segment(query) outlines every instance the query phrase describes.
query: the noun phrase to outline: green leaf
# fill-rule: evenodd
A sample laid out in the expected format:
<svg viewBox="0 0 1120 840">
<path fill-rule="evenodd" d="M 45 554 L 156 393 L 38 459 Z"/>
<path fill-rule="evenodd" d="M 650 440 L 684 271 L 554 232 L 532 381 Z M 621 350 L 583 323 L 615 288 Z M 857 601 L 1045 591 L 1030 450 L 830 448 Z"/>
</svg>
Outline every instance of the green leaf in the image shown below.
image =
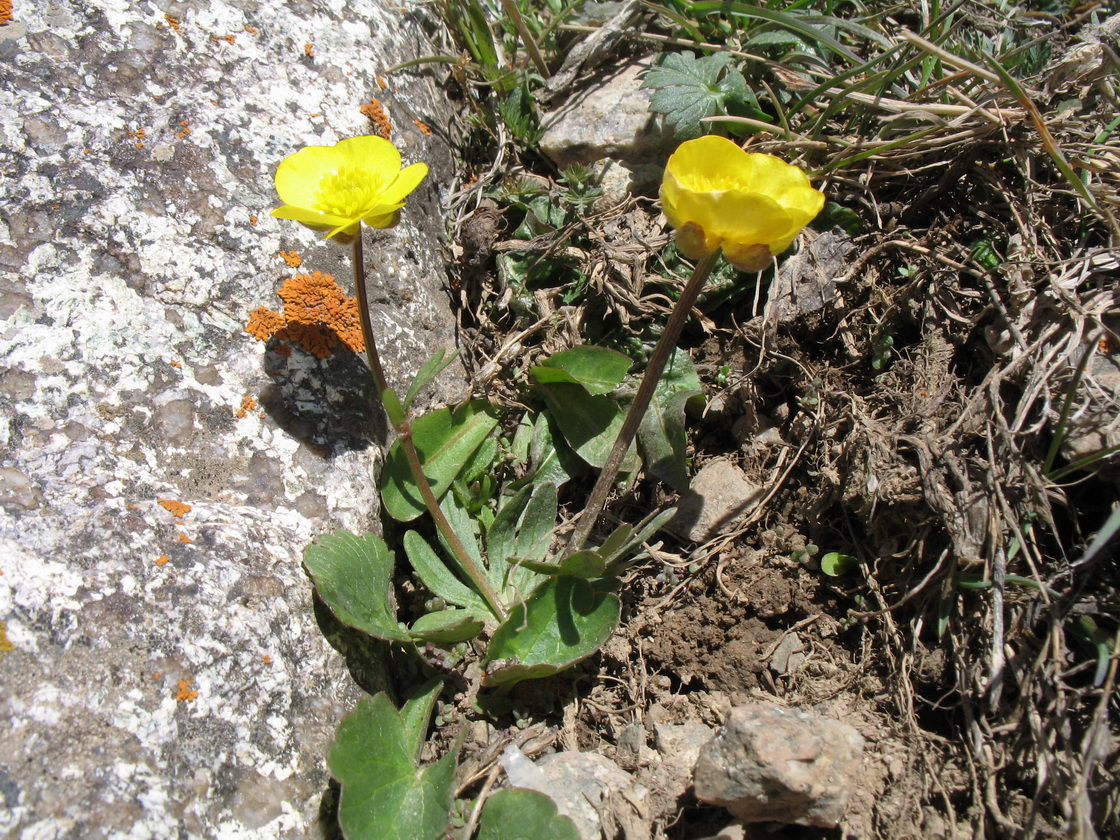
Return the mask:
<svg viewBox="0 0 1120 840">
<path fill-rule="evenodd" d="M 409 630 L 411 636 L 418 640 L 440 644 L 461 642 L 478 636 L 483 628 L 483 622 L 476 618 L 472 611 L 454 608 L 439 611 L 426 614 L 412 624 Z"/>
<path fill-rule="evenodd" d="M 841 576 L 849 571 L 859 565 L 859 559 L 851 555 L 834 552 L 829 552 L 822 556 L 820 562 L 821 571 L 827 575 L 834 577 Z"/>
<path fill-rule="evenodd" d="M 579 551 L 567 556 L 560 563 L 552 563 L 514 558 L 508 558 L 507 562 L 532 571 L 538 574 L 550 577 L 559 577 L 563 576 L 589 579 L 602 578 L 606 565 L 598 551 L 588 549 Z"/>
<path fill-rule="evenodd" d="M 437 498 L 441 498 L 484 441 L 497 425 L 497 417 L 489 412 L 487 403 L 478 399 L 465 404 L 453 411 L 444 407 L 413 420 L 413 440 L 420 457 L 423 470 Z M 410 521 L 425 512 L 425 506 L 411 474 L 403 448 L 399 440 L 390 447 L 381 477 L 382 498 L 386 512 L 399 521 Z"/>
<path fill-rule="evenodd" d="M 596 395 L 609 394 L 622 382 L 633 363 L 628 356 L 607 348 L 588 345 L 581 345 L 556 354 L 530 369 L 530 374 L 540 383 L 561 382 L 577 383 L 584 386 L 589 393 Z"/>
<path fill-rule="evenodd" d="M 817 43 L 854 64 L 862 64 L 858 57 L 828 33 L 823 27 L 814 25 L 805 19 L 783 12 L 779 12 L 760 6 L 725 0 L 697 0 L 690 5 L 690 13 L 696 18 L 707 15 L 730 15 L 768 21 L 799 35 L 809 42 Z M 814 16 L 813 20 L 837 25 L 841 23 L 840 19 L 830 17 Z"/>
<path fill-rule="evenodd" d="M 597 578 L 602 575 L 606 565 L 599 553 L 593 550 L 581 550 L 564 557 L 559 566 L 559 573 L 563 575 L 587 579 Z"/>
<path fill-rule="evenodd" d="M 419 391 L 455 360 L 459 354 L 457 350 L 448 355 L 444 348 L 440 348 L 433 355 L 419 370 L 409 388 L 404 400 L 402 408 L 407 412 Z"/>
<path fill-rule="evenodd" d="M 538 385 L 548 403 L 549 411 L 567 442 L 582 459 L 593 466 L 600 468 L 605 464 L 624 419 L 624 411 L 607 396 L 589 394 L 582 386 L 562 381 Z M 637 468 L 636 447 L 632 447 L 623 463 L 622 470 L 628 472 Z"/>
<path fill-rule="evenodd" d="M 540 560 L 546 556 L 550 545 L 552 531 L 555 527 L 558 507 L 556 485 L 545 483 L 525 487 L 503 502 L 487 535 L 487 552 L 490 563 L 500 563 L 512 558 Z"/>
<path fill-rule="evenodd" d="M 553 427 L 555 422 L 547 412 L 542 412 L 536 417 L 528 444 L 527 458 L 529 465 L 528 475 L 517 482 L 515 486 L 525 483 L 553 483 L 559 488 L 582 470 L 586 469 L 585 465 L 564 441 L 562 434 L 554 434 Z"/>
<path fill-rule="evenodd" d="M 481 818 L 478 840 L 568 840 L 579 840 L 579 834 L 569 817 L 559 815 L 556 805 L 548 796 L 540 792 L 524 789 L 513 789 L 496 792 L 486 801 Z"/>
<path fill-rule="evenodd" d="M 858 214 L 853 210 L 830 200 L 825 205 L 822 211 L 813 221 L 812 225 L 815 230 L 828 230 L 835 226 L 841 227 L 851 238 L 857 236 L 863 231 L 864 225 Z"/>
<path fill-rule="evenodd" d="M 612 533 L 600 548 L 599 553 L 607 565 L 602 577 L 607 579 L 616 577 L 647 553 L 641 547 L 676 514 L 676 508 L 670 508 L 662 511 L 651 513 L 635 526 L 621 526 Z"/>
<path fill-rule="evenodd" d="M 467 511 L 455 494 L 450 494 L 442 501 L 440 506 L 448 523 L 461 542 L 468 555 L 478 568 L 484 571 L 494 590 L 500 590 L 505 568 L 499 564 L 489 564 L 484 557 L 480 545 L 480 522 Z M 438 533 L 438 539 L 446 557 L 454 558 L 454 554 L 442 533 Z"/>
<path fill-rule="evenodd" d="M 574 577 L 556 577 L 541 583 L 526 600 L 515 605 L 494 635 L 488 648 L 483 684 L 490 686 L 508 684 L 531 678 L 551 676 L 593 654 L 614 632 L 620 617 L 620 600 L 613 594 L 596 592 L 586 580 Z"/>
<path fill-rule="evenodd" d="M 756 98 L 740 71 L 730 68 L 731 56 L 727 53 L 719 53 L 698 58 L 690 51 L 665 54 L 660 65 L 645 74 L 642 87 L 653 90 L 650 101 L 651 110 L 665 115 L 666 122 L 682 140 L 701 136 L 704 132 L 702 119 L 727 113 L 736 106 L 748 115 L 765 118 L 765 113 L 760 109 Z"/>
<path fill-rule="evenodd" d="M 690 356 L 678 348 L 674 352 L 661 379 L 658 383 L 649 407 L 640 424 L 637 437 L 647 471 L 680 493 L 688 489 L 689 482 L 686 452 L 687 440 L 685 425 L 685 410 L 688 403 L 696 398 L 703 404 L 701 385 Z"/>
<path fill-rule="evenodd" d="M 489 610 L 481 596 L 455 575 L 421 536 L 414 531 L 407 531 L 403 539 L 405 551 L 411 565 L 423 584 L 434 594 L 446 601 L 464 608 L 477 617 L 484 617 L 490 614 Z"/>
<path fill-rule="evenodd" d="M 375 535 L 370 534 L 360 537 L 340 530 L 334 534 L 321 536 L 305 551 L 304 566 L 320 596 L 334 614 L 343 624 L 360 630 L 376 638 L 398 641 L 408 641 L 408 634 L 398 622 L 390 600 L 390 580 L 393 569 L 393 558 L 385 542 Z"/>
<path fill-rule="evenodd" d="M 413 758 L 413 740 L 400 715 L 383 693 L 371 698 L 363 699 L 352 713 L 343 719 L 327 758 L 330 772 L 341 784 L 338 821 L 347 840 L 442 840 L 448 827 L 456 765 L 454 753 L 449 753 L 429 767 L 421 768 Z"/>
<path fill-rule="evenodd" d="M 414 762 L 418 762 L 425 742 L 432 714 L 444 686 L 443 680 L 435 677 L 422 684 L 414 686 L 404 693 L 407 697 L 400 711 L 400 715 L 404 730 L 405 743 Z"/>
</svg>

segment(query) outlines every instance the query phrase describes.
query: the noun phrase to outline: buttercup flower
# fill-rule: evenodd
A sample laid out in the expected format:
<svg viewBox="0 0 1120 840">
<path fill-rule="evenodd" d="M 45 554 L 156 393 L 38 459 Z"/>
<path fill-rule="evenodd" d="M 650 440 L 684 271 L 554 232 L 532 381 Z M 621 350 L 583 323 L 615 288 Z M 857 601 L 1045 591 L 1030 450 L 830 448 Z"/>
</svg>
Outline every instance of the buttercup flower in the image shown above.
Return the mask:
<svg viewBox="0 0 1120 840">
<path fill-rule="evenodd" d="M 802 170 L 771 155 L 748 153 L 727 138 L 706 136 L 682 143 L 668 160 L 660 193 L 665 214 L 677 233 L 677 247 L 689 258 L 698 259 L 722 248 L 729 262 L 744 271 L 760 271 L 771 262 L 771 257 L 785 250 L 805 225 L 819 213 L 825 202 L 824 195 L 811 187 L 808 177 Z"/>
<path fill-rule="evenodd" d="M 313 229 L 329 231 L 326 237 L 349 237 L 357 233 L 362 222 L 379 229 L 395 225 L 405 198 L 426 176 L 429 167 L 423 163 L 416 163 L 402 169 L 400 153 L 392 143 L 378 136 L 359 136 L 342 140 L 333 146 L 309 146 L 285 158 L 278 167 L 275 177 L 276 189 L 284 205 L 272 211 L 273 217 L 295 220 Z"/>
</svg>

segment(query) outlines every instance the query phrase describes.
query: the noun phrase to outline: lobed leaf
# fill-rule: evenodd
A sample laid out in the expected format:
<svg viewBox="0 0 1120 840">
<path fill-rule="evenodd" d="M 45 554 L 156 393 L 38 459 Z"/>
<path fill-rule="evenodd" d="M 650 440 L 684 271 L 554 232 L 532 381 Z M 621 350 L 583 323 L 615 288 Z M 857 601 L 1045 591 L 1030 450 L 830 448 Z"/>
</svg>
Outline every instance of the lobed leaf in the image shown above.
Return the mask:
<svg viewBox="0 0 1120 840">
<path fill-rule="evenodd" d="M 388 547 L 380 537 L 370 534 L 360 537 L 343 530 L 333 534 L 320 536 L 305 552 L 304 566 L 321 598 L 342 623 L 360 630 L 376 638 L 397 641 L 408 641 L 409 635 L 398 622 L 390 598 L 390 581 L 393 569 L 393 559 Z"/>
<path fill-rule="evenodd" d="M 415 760 L 415 727 L 408 727 L 386 696 L 380 694 L 361 700 L 355 710 L 342 721 L 328 755 L 329 772 L 341 785 L 338 820 L 347 840 L 442 840 L 448 827 L 456 765 L 454 753 L 449 753 L 431 766 L 422 769 Z"/>
</svg>

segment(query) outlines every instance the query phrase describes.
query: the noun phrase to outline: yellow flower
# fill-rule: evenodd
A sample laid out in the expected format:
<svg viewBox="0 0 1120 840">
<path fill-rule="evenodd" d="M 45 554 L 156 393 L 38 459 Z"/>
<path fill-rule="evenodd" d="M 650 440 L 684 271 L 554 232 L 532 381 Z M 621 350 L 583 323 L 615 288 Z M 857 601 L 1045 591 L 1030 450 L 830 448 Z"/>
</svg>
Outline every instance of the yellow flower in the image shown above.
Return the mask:
<svg viewBox="0 0 1120 840">
<path fill-rule="evenodd" d="M 357 233 L 362 222 L 379 229 L 395 225 L 405 198 L 415 189 L 428 172 L 427 164 L 416 163 L 402 169 L 400 153 L 392 143 L 378 136 L 359 136 L 342 140 L 333 146 L 309 146 L 285 158 L 278 167 L 275 177 L 276 189 L 284 205 L 272 211 L 273 217 L 295 220 L 313 229 L 329 231 L 328 238 L 338 235 L 349 237 Z"/>
<path fill-rule="evenodd" d="M 798 234 L 821 210 L 825 201 L 824 195 L 811 187 L 808 177 L 802 170 L 771 155 L 747 153 L 732 141 L 718 136 L 706 136 L 682 143 L 668 161 L 661 190 L 663 209 L 671 225 L 677 229 L 677 246 L 687 256 L 696 260 L 721 248 L 731 263 L 743 271 L 760 271 L 771 262 L 771 257 L 784 251 Z"/>
</svg>

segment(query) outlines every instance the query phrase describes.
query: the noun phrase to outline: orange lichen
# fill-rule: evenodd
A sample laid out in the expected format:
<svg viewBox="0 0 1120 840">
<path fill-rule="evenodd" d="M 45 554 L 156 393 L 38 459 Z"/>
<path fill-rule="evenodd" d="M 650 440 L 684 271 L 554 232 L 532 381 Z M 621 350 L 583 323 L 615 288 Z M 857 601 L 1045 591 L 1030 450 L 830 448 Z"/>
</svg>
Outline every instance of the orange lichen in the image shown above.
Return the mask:
<svg viewBox="0 0 1120 840">
<path fill-rule="evenodd" d="M 252 226 L 257 226 L 258 222 L 258 217 L 255 215 L 249 215 L 249 221 Z"/>
<path fill-rule="evenodd" d="M 377 134 L 388 141 L 393 129 L 389 119 L 380 101 L 376 98 L 371 98 L 370 103 L 359 107 L 359 111 L 370 120 Z"/>
<path fill-rule="evenodd" d="M 178 539 L 180 543 L 189 544 L 193 542 L 192 538 L 183 532 L 179 532 Z"/>
<path fill-rule="evenodd" d="M 316 271 L 312 275 L 300 274 L 287 280 L 278 291 L 278 296 L 285 302 L 282 314 L 260 307 L 252 313 L 245 331 L 262 341 L 274 336 L 279 339 L 297 344 L 320 359 L 330 356 L 336 345 L 340 342 L 353 352 L 363 352 L 365 347 L 362 335 L 356 299 L 346 297 L 333 276 Z"/>
<path fill-rule="evenodd" d="M 198 698 L 198 691 L 189 687 L 194 683 L 193 679 L 180 679 L 178 682 L 178 690 L 175 699 L 179 702 L 191 702 Z"/>
<path fill-rule="evenodd" d="M 316 112 L 309 114 L 309 117 L 314 118 L 322 116 L 321 112 Z"/>
<path fill-rule="evenodd" d="M 243 397 L 240 407 L 235 411 L 235 416 L 240 419 L 246 417 L 249 412 L 253 411 L 257 408 L 258 404 L 254 397 L 247 395 Z"/>
<path fill-rule="evenodd" d="M 181 139 L 185 139 L 191 132 L 191 128 L 187 127 L 180 130 L 176 135 Z"/>
<path fill-rule="evenodd" d="M 244 31 L 248 33 L 253 35 L 258 34 L 259 30 L 247 24 L 244 27 Z"/>
<path fill-rule="evenodd" d="M 162 554 L 154 561 L 157 566 L 162 566 L 166 564 L 170 561 L 170 557 L 166 554 Z"/>
<path fill-rule="evenodd" d="M 333 276 L 316 271 L 311 275 L 301 274 L 287 280 L 278 291 L 278 295 L 284 302 L 284 314 L 288 326 L 277 336 L 284 338 L 283 332 L 299 326 L 315 326 L 328 328 L 353 352 L 364 352 L 365 346 L 362 336 L 356 298 L 347 298 Z M 329 338 L 326 356 L 335 342 Z"/>
<path fill-rule="evenodd" d="M 169 14 L 165 14 L 165 19 L 167 23 L 175 32 L 179 32 L 180 28 L 180 19 Z"/>
<path fill-rule="evenodd" d="M 252 312 L 246 327 L 248 333 L 259 340 L 265 341 L 286 325 L 285 317 L 262 306 Z"/>
<path fill-rule="evenodd" d="M 1112 355 L 1120 352 L 1120 342 L 1112 335 L 1107 334 L 1099 338 L 1098 349 L 1101 354 Z"/>
<path fill-rule="evenodd" d="M 377 76 L 376 81 L 380 89 L 383 91 L 387 89 L 388 85 L 385 79 L 381 76 Z"/>
<path fill-rule="evenodd" d="M 152 679 L 154 680 L 158 680 L 162 678 L 162 673 L 158 671 L 157 671 L 152 674 Z"/>
<path fill-rule="evenodd" d="M 172 360 L 168 363 L 173 367 L 180 369 L 182 368 L 182 363 L 176 360 Z"/>
<path fill-rule="evenodd" d="M 272 657 L 266 654 L 262 657 L 264 664 L 268 665 L 272 664 Z"/>
<path fill-rule="evenodd" d="M 312 58 L 314 57 L 314 49 L 312 43 L 309 42 L 304 44 L 304 52 L 307 57 Z"/>
<path fill-rule="evenodd" d="M 191 510 L 191 506 L 185 503 L 169 499 L 158 499 L 158 504 L 164 508 L 177 518 L 181 518 Z"/>
<path fill-rule="evenodd" d="M 15 649 L 14 645 L 7 636 L 7 628 L 6 621 L 0 621 L 0 654 L 11 652 Z"/>
<path fill-rule="evenodd" d="M 286 251 L 280 250 L 279 255 L 289 267 L 297 268 L 300 267 L 302 263 L 302 259 L 299 254 L 294 251 Z"/>
<path fill-rule="evenodd" d="M 232 34 L 226 34 L 225 39 L 229 44 L 234 45 L 236 38 L 236 36 Z"/>
<path fill-rule="evenodd" d="M 426 124 L 419 120 L 413 120 L 414 123 L 423 135 L 429 136 L 433 133 L 431 130 Z"/>
</svg>

